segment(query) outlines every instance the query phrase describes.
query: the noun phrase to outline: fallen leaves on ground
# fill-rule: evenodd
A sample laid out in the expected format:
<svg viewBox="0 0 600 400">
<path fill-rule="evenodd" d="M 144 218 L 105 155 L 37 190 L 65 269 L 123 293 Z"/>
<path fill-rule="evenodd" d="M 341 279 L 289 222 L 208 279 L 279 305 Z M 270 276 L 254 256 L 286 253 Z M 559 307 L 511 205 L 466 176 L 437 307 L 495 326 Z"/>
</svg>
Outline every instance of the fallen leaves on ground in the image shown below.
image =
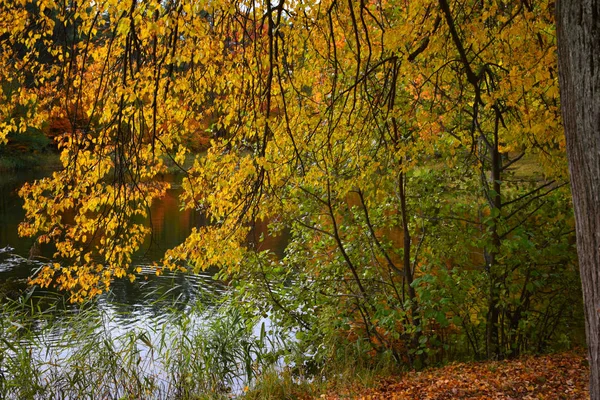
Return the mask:
<svg viewBox="0 0 600 400">
<path fill-rule="evenodd" d="M 442 368 L 430 369 L 419 372 L 411 372 L 401 376 L 382 379 L 372 388 L 359 389 L 357 394 L 347 394 L 331 393 L 321 396 L 322 399 L 332 400 L 343 399 L 410 399 L 433 400 L 460 399 L 500 399 L 504 400 L 521 399 L 563 399 L 568 400 L 589 399 L 588 384 L 589 369 L 584 352 L 569 352 L 543 356 L 534 356 L 513 360 L 452 364 Z"/>
</svg>

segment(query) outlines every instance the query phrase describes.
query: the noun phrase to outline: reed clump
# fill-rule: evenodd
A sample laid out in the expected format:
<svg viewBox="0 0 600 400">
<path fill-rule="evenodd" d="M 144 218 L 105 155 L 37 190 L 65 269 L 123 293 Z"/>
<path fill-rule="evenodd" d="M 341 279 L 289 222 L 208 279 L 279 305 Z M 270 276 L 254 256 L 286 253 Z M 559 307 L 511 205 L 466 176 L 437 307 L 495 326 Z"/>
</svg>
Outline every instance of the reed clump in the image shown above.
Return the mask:
<svg viewBox="0 0 600 400">
<path fill-rule="evenodd" d="M 200 303 L 182 307 L 179 303 L 164 313 L 169 316 L 157 315 L 162 323 L 143 326 L 132 324 L 129 328 L 115 322 L 122 316 L 96 302 L 84 304 L 73 308 L 57 296 L 51 302 L 46 294 L 43 302 L 28 295 L 15 300 L 5 300 L 0 306 L 0 399 L 220 399 L 236 397 L 244 393 L 264 371 L 278 367 L 277 342 L 267 334 L 263 324 L 246 319 L 227 301 L 208 308 Z"/>
</svg>

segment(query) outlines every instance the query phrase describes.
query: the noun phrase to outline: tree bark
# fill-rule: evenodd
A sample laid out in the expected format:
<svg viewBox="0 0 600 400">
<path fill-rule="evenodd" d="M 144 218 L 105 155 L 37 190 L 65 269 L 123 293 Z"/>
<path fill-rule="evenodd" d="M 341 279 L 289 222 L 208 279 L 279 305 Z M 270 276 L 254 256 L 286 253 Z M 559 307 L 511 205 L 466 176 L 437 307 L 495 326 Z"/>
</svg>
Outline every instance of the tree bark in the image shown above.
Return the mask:
<svg viewBox="0 0 600 400">
<path fill-rule="evenodd" d="M 600 0 L 588 0 L 572 1 L 557 1 L 557 21 L 559 77 L 562 111 L 566 138 L 574 208 L 576 220 L 577 246 L 584 300 L 589 363 L 590 367 L 590 395 L 592 400 L 600 400 Z"/>
<path fill-rule="evenodd" d="M 504 357 L 504 350 L 500 344 L 500 332 L 502 328 L 499 323 L 500 319 L 500 290 L 501 278 L 497 262 L 501 244 L 501 239 L 498 231 L 500 222 L 500 216 L 502 208 L 501 193 L 501 154 L 499 148 L 499 124 L 500 118 L 499 113 L 496 116 L 496 121 L 493 141 L 488 149 L 491 153 L 490 177 L 493 193 L 488 192 L 490 210 L 492 213 L 492 224 L 490 228 L 492 243 L 487 262 L 490 286 L 489 291 L 489 299 L 486 332 L 486 337 L 487 357 L 490 359 L 500 359 Z"/>
</svg>

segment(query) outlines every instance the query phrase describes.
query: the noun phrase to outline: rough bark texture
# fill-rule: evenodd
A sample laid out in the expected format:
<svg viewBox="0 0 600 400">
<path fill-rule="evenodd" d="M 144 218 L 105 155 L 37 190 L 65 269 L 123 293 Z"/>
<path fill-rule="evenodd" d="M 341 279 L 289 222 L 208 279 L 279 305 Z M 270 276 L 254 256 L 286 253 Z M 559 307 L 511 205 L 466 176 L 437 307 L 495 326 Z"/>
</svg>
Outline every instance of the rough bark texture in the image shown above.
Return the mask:
<svg viewBox="0 0 600 400">
<path fill-rule="evenodd" d="M 574 207 L 576 219 L 577 245 L 585 308 L 587 341 L 590 366 L 590 394 L 592 400 L 600 400 L 600 0 L 557 1 L 557 14 L 559 77 L 562 109 L 566 137 Z"/>
</svg>

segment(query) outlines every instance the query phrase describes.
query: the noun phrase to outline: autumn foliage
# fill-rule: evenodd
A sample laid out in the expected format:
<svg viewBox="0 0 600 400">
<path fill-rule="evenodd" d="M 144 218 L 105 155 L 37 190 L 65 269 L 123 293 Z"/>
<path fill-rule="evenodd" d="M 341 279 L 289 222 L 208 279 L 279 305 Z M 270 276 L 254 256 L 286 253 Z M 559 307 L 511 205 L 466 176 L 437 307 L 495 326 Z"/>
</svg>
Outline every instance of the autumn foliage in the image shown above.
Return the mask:
<svg viewBox="0 0 600 400">
<path fill-rule="evenodd" d="M 518 360 L 485 362 L 464 364 L 453 364 L 442 368 L 408 373 L 400 377 L 394 377 L 378 381 L 373 389 L 356 387 L 351 390 L 346 387 L 345 392 L 332 393 L 319 397 L 331 400 L 350 398 L 364 400 L 418 400 L 483 399 L 505 400 L 530 399 L 548 399 L 581 400 L 590 399 L 587 386 L 588 372 L 587 362 L 582 352 L 577 352 L 525 358 Z"/>
<path fill-rule="evenodd" d="M 0 139 L 41 125 L 53 115 L 79 127 L 57 135 L 63 169 L 20 189 L 27 214 L 19 233 L 56 246 L 54 258 L 30 283 L 65 290 L 75 302 L 109 291 L 113 279 L 135 279 L 137 266 L 131 261 L 152 231 L 144 221 L 153 202 L 164 197 L 171 184 L 162 178 L 170 167 L 182 172 L 181 209 L 204 214 L 209 223 L 195 228 L 181 244 L 167 251 L 159 269 L 193 272 L 216 266 L 248 318 L 267 315 L 297 337 L 297 356 L 313 355 L 310 360 L 296 360 L 310 373 L 319 373 L 327 359 L 339 357 L 349 349 L 374 361 L 382 356 L 415 367 L 466 355 L 496 359 L 576 345 L 581 324 L 574 232 L 559 110 L 553 2 L 547 0 L 514 2 L 448 1 L 224 1 L 182 0 L 55 2 L 51 0 L 2 0 L 0 28 Z M 247 239 L 255 222 L 268 224 L 270 235 L 289 238 L 282 257 Z"/>
</svg>

